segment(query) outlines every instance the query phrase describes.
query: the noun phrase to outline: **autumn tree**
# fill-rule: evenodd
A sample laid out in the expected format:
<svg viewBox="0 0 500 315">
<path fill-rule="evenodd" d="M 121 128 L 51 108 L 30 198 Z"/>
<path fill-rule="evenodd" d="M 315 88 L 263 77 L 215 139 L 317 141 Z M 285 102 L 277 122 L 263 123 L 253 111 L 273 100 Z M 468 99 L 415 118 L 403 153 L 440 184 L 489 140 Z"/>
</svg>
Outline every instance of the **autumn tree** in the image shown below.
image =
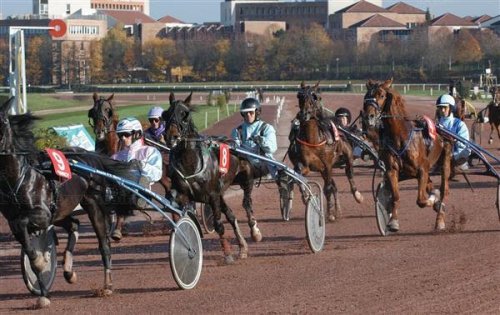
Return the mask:
<svg viewBox="0 0 500 315">
<path fill-rule="evenodd" d="M 3 85 L 3 84 L 6 80 L 6 79 L 9 75 L 9 46 L 7 41 L 6 38 L 0 38 L 0 84 Z"/>
<path fill-rule="evenodd" d="M 169 39 L 163 39 L 155 38 L 150 40 L 144 44 L 142 49 L 143 59 L 143 66 L 148 69 L 148 79 L 155 81 L 165 81 L 167 73 L 170 68 L 170 61 L 171 57 L 175 54 L 175 44 L 173 40 Z"/>
<path fill-rule="evenodd" d="M 473 62 L 477 62 L 481 60 L 483 56 L 479 43 L 471 34 L 468 30 L 462 29 L 454 41 L 455 58 L 457 62 L 463 65 Z"/>
<path fill-rule="evenodd" d="M 125 57 L 128 51 L 133 48 L 133 43 L 132 39 L 128 38 L 122 24 L 118 23 L 108 31 L 106 36 L 102 40 L 103 69 L 105 77 L 109 80 L 120 80 L 128 77 L 128 69 L 125 63 Z"/>
<path fill-rule="evenodd" d="M 27 46 L 26 57 L 26 78 L 28 84 L 36 85 L 40 85 L 42 74 L 42 68 L 41 61 L 39 55 L 41 54 L 40 49 L 42 45 L 42 39 L 38 36 L 33 36 L 29 41 Z"/>
<path fill-rule="evenodd" d="M 103 70 L 104 64 L 103 57 L 102 42 L 97 40 L 89 42 L 89 59 L 86 63 L 86 81 L 92 84 L 100 83 L 105 82 L 104 73 L 104 68 Z"/>
</svg>

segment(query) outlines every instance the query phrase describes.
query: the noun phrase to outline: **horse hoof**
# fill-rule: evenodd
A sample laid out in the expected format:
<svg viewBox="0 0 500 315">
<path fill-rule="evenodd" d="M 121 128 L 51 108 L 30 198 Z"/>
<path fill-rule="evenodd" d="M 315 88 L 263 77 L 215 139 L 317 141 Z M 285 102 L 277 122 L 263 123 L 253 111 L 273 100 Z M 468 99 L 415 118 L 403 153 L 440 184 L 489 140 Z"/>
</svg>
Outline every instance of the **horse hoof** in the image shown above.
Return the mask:
<svg viewBox="0 0 500 315">
<path fill-rule="evenodd" d="M 492 144 L 493 140 L 491 139 L 489 139 L 488 142 L 488 144 Z"/>
<path fill-rule="evenodd" d="M 440 220 L 438 221 L 436 221 L 435 230 L 439 232 L 445 230 L 445 222 L 444 222 Z"/>
<path fill-rule="evenodd" d="M 36 306 L 36 309 L 48 308 L 49 307 L 51 302 L 50 301 L 47 297 L 42 297 L 44 296 L 40 297 L 39 296 L 39 300 L 38 298 L 35 308 Z"/>
<path fill-rule="evenodd" d="M 258 231 L 257 231 L 253 233 L 252 234 L 252 239 L 254 242 L 258 242 L 262 241 L 262 237 L 263 238 L 261 233 L 259 229 Z"/>
<path fill-rule="evenodd" d="M 107 297 L 112 295 L 113 291 L 110 289 L 103 289 L 101 292 L 101 296 L 103 297 Z"/>
<path fill-rule="evenodd" d="M 398 232 L 399 230 L 399 224 L 397 220 L 391 220 L 387 226 L 389 231 L 392 232 Z"/>
<path fill-rule="evenodd" d="M 355 197 L 356 202 L 361 203 L 363 203 L 364 199 L 363 195 L 357 190 L 354 194 L 354 199 Z"/>
<path fill-rule="evenodd" d="M 248 257 L 248 253 L 246 252 L 240 252 L 239 255 L 239 259 L 244 260 L 242 259 L 247 259 Z"/>
<path fill-rule="evenodd" d="M 118 229 L 116 229 L 113 233 L 111 237 L 114 240 L 118 242 L 121 240 L 122 236 L 122 234 L 120 230 Z"/>
<path fill-rule="evenodd" d="M 77 282 L 77 276 L 76 272 L 71 271 L 71 272 L 66 271 L 65 270 L 63 274 L 65 279 L 68 283 L 72 284 L 76 282 Z"/>
<path fill-rule="evenodd" d="M 226 255 L 224 258 L 224 263 L 225 265 L 229 265 L 235 262 L 234 261 L 234 260 L 232 256 L 230 255 Z"/>
<path fill-rule="evenodd" d="M 329 214 L 331 215 L 328 215 L 328 221 L 330 222 L 334 222 L 336 219 L 334 215 L 333 214 Z"/>
</svg>

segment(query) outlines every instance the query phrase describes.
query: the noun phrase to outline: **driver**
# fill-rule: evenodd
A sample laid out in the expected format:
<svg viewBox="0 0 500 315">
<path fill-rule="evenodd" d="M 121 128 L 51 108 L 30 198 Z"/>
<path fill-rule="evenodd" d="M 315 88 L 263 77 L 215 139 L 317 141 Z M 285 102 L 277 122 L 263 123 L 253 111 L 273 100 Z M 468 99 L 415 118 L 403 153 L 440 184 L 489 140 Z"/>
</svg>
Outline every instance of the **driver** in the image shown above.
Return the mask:
<svg viewBox="0 0 500 315">
<path fill-rule="evenodd" d="M 128 162 L 134 160 L 140 165 L 139 184 L 147 189 L 155 182 L 159 181 L 162 175 L 162 157 L 160 152 L 156 148 L 144 144 L 142 125 L 136 118 L 129 117 L 123 119 L 118 122 L 116 132 L 119 139 L 122 150 L 111 156 L 114 159 Z M 119 214 L 116 228 L 112 236 L 113 239 L 120 240 L 122 236 L 122 224 L 125 217 Z M 136 205 L 138 209 L 144 209 L 147 203 L 144 199 L 138 198 Z"/>
<path fill-rule="evenodd" d="M 455 109 L 455 99 L 450 94 L 443 94 L 436 100 L 437 114 L 439 118 L 438 123 L 442 125 L 444 128 L 469 141 L 469 132 L 465 123 L 459 119 L 454 117 L 453 113 Z M 459 141 L 455 141 L 453 149 L 453 161 L 455 166 L 459 169 L 463 171 L 468 169 L 468 161 L 471 151 L 465 144 Z"/>
</svg>

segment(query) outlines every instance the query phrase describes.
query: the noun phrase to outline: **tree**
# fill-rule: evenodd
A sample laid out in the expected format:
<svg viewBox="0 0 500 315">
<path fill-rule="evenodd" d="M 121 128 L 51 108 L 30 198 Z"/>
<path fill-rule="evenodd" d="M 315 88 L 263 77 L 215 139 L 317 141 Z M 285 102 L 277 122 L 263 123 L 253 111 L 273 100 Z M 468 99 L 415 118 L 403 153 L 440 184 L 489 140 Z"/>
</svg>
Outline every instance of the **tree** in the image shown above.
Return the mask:
<svg viewBox="0 0 500 315">
<path fill-rule="evenodd" d="M 6 80 L 6 79 L 9 75 L 9 46 L 7 41 L 6 38 L 0 38 L 0 84 L 4 85 L 3 84 Z"/>
<path fill-rule="evenodd" d="M 170 39 L 163 39 L 155 38 L 143 44 L 143 66 L 148 69 L 148 78 L 153 81 L 165 81 L 167 72 L 169 72 L 170 66 L 170 59 L 175 53 L 175 43 Z"/>
<path fill-rule="evenodd" d="M 42 45 L 42 40 L 39 36 L 35 36 L 30 39 L 27 46 L 26 59 L 26 74 L 27 84 L 40 85 L 41 80 L 42 76 L 42 66 L 41 61 L 39 57 L 41 53 L 40 49 Z"/>
<path fill-rule="evenodd" d="M 132 39 L 128 38 L 122 24 L 118 23 L 108 31 L 106 37 L 102 39 L 103 68 L 105 77 L 109 80 L 118 81 L 128 77 L 128 69 L 125 63 L 125 57 L 128 51 L 133 48 L 133 43 Z"/>
<path fill-rule="evenodd" d="M 472 36 L 468 30 L 464 29 L 459 32 L 458 36 L 455 40 L 454 46 L 455 56 L 456 61 L 461 64 L 464 65 L 468 63 L 481 61 L 483 54 L 481 48 L 477 40 Z"/>
<path fill-rule="evenodd" d="M 102 45 L 101 41 L 96 40 L 90 42 L 89 47 L 89 60 L 86 62 L 88 69 L 85 69 L 86 73 L 86 80 L 92 84 L 105 82 L 103 67 L 104 66 Z"/>
</svg>

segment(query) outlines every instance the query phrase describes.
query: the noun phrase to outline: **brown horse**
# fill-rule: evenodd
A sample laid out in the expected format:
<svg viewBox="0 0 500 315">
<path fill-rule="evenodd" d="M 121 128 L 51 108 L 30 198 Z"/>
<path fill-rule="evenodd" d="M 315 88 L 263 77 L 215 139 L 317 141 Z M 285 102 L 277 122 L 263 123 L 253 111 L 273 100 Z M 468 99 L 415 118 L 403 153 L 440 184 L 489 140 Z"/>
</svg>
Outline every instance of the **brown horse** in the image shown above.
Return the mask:
<svg viewBox="0 0 500 315">
<path fill-rule="evenodd" d="M 363 116 L 364 128 L 374 128 L 378 129 L 379 156 L 385 165 L 387 171 L 384 175 L 384 182 L 392 193 L 392 216 L 388 224 L 389 231 L 395 232 L 399 230 L 398 208 L 400 200 L 398 183 L 400 179 L 418 178 L 418 190 L 417 205 L 422 208 L 432 206 L 437 213 L 435 230 L 443 230 L 445 226 L 445 219 L 444 202 L 449 193 L 448 181 L 450 176 L 452 144 L 437 134 L 427 139 L 422 128 L 417 128 L 417 122 L 410 119 L 406 111 L 405 102 L 397 92 L 391 88 L 392 84 L 392 78 L 382 83 L 370 80 L 366 83 L 367 91 L 364 98 Z M 440 192 L 436 191 L 429 176 L 429 171 L 436 165 L 440 168 L 441 178 Z M 438 192 L 442 199 L 438 200 Z M 425 194 L 431 194 L 428 199 Z"/>
<path fill-rule="evenodd" d="M 500 86 L 497 87 L 490 90 L 492 95 L 493 99 L 487 106 L 488 116 L 489 122 L 491 129 L 488 142 L 489 144 L 493 144 L 493 134 L 495 130 L 500 140 L 500 105 L 499 107 L 500 99 Z"/>
<path fill-rule="evenodd" d="M 298 93 L 299 104 L 300 110 L 297 116 L 299 123 L 299 131 L 290 137 L 289 158 L 294 166 L 295 171 L 305 176 L 311 171 L 320 172 L 324 182 L 324 194 L 327 201 L 328 217 L 329 221 L 334 221 L 336 217 L 341 217 L 341 208 L 338 196 L 338 190 L 333 177 L 333 165 L 342 157 L 346 164 L 345 173 L 349 181 L 351 192 L 358 203 L 363 202 L 364 198 L 356 187 L 353 177 L 353 157 L 352 148 L 348 141 L 344 139 L 337 134 L 332 134 L 330 130 L 334 127 L 318 105 L 321 100 L 317 93 L 319 82 L 314 87 L 306 86 L 302 81 L 300 90 Z M 334 205 L 331 201 L 331 195 L 333 194 L 335 201 Z M 335 205 L 335 211 L 331 212 Z"/>
<path fill-rule="evenodd" d="M 118 146 L 119 140 L 116 134 L 116 128 L 119 120 L 117 108 L 113 100 L 114 98 L 114 93 L 107 99 L 101 96 L 99 97 L 97 93 L 93 93 L 93 99 L 94 103 L 92 108 L 88 111 L 89 124 L 93 129 L 95 135 L 96 147 L 96 152 L 110 156 L 118 151 Z"/>
<path fill-rule="evenodd" d="M 466 117 L 466 109 L 467 107 L 465 98 L 461 95 L 462 87 L 462 82 L 459 80 L 455 81 L 451 80 L 448 86 L 449 95 L 450 95 L 454 98 L 455 102 L 455 109 L 453 113 L 454 117 L 456 117 L 463 121 Z"/>
</svg>

